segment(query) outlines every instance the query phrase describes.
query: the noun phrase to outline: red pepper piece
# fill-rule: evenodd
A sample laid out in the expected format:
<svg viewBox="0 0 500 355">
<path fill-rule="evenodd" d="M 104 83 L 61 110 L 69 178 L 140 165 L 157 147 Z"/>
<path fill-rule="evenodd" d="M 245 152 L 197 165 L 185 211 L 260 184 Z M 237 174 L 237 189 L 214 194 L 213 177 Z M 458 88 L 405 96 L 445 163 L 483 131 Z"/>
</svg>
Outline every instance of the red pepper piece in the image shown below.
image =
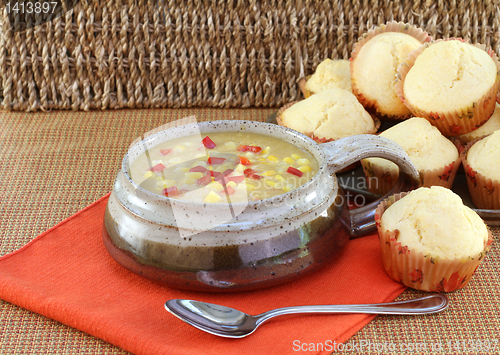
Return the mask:
<svg viewBox="0 0 500 355">
<path fill-rule="evenodd" d="M 204 173 L 208 170 L 205 167 L 201 166 L 196 166 L 194 167 L 190 169 L 189 168 L 189 172 L 199 172 Z"/>
<path fill-rule="evenodd" d="M 172 152 L 174 150 L 172 149 L 162 149 L 158 152 L 162 155 L 163 155 L 163 156 L 168 154 Z"/>
<path fill-rule="evenodd" d="M 255 146 L 243 145 L 239 145 L 237 148 L 238 151 L 244 152 L 251 151 L 249 152 L 257 153 L 261 151 L 262 149 L 261 147 Z"/>
<path fill-rule="evenodd" d="M 232 169 L 228 169 L 221 173 L 219 174 L 221 175 L 216 175 L 215 180 L 222 180 L 221 182 L 222 184 L 226 184 L 229 180 L 228 181 L 228 177 L 233 171 Z"/>
<path fill-rule="evenodd" d="M 207 162 L 211 165 L 216 165 L 224 163 L 226 160 L 225 158 L 219 157 L 209 157 Z"/>
<path fill-rule="evenodd" d="M 258 175 L 254 170 L 249 168 L 250 169 L 245 169 L 243 173 L 244 173 L 245 177 L 252 178 L 250 179 L 258 180 L 263 178 L 263 176 Z"/>
<path fill-rule="evenodd" d="M 293 167 L 289 167 L 287 170 L 288 173 L 298 176 L 298 177 L 302 177 L 303 173 L 303 172 Z"/>
<path fill-rule="evenodd" d="M 206 185 L 212 182 L 212 177 L 208 174 L 197 180 L 197 184 L 200 185 Z"/>
<path fill-rule="evenodd" d="M 158 172 L 163 171 L 166 167 L 162 164 L 160 163 L 156 165 L 151 168 L 150 171 L 155 172 L 155 173 Z"/>
<path fill-rule="evenodd" d="M 202 141 L 205 147 L 209 149 L 212 149 L 216 147 L 216 145 L 207 135 Z"/>
<path fill-rule="evenodd" d="M 220 176 L 224 177 L 222 175 L 222 173 L 210 170 L 207 170 L 207 175 L 205 176 L 208 176 L 213 177 L 217 179 Z"/>
<path fill-rule="evenodd" d="M 247 168 L 249 169 L 245 169 L 243 172 L 245 176 L 245 177 L 249 177 L 254 174 L 256 173 L 253 169 Z"/>
<path fill-rule="evenodd" d="M 179 194 L 179 192 L 176 186 L 172 186 L 172 187 L 167 188 L 163 190 L 163 194 L 167 196 L 168 197 L 174 196 L 178 196 Z"/>
<path fill-rule="evenodd" d="M 237 175 L 239 176 L 230 176 L 226 177 L 226 179 L 228 182 L 232 181 L 236 183 L 240 183 L 244 181 L 245 180 L 245 176 L 241 175 Z"/>
<path fill-rule="evenodd" d="M 239 156 L 238 155 L 239 161 L 239 163 L 241 163 L 243 165 L 248 166 L 252 165 L 249 159 L 245 157 Z M 237 165 L 238 163 L 238 162 L 236 163 Z"/>
<path fill-rule="evenodd" d="M 226 193 L 226 192 L 227 189 L 227 194 L 229 195 L 233 195 L 236 192 L 234 188 L 230 186 L 226 186 L 226 189 L 226 190 L 222 190 L 220 193 L 222 195 Z"/>
</svg>

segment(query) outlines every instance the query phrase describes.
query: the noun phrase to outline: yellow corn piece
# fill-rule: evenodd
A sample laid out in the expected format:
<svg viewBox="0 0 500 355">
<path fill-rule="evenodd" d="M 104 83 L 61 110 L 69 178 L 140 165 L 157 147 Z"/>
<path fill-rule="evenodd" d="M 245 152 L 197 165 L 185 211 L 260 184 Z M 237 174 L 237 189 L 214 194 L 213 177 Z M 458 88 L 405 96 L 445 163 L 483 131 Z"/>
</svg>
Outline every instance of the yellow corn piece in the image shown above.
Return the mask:
<svg viewBox="0 0 500 355">
<path fill-rule="evenodd" d="M 271 148 L 269 146 L 267 147 L 261 151 L 262 154 L 266 154 L 270 152 Z"/>
<path fill-rule="evenodd" d="M 307 172 L 311 171 L 311 167 L 307 165 L 304 165 L 298 168 L 298 170 L 300 170 L 302 172 Z"/>
<path fill-rule="evenodd" d="M 176 164 L 180 163 L 182 162 L 181 158 L 175 157 L 173 159 L 172 157 L 169 161 L 169 163 Z"/>
<path fill-rule="evenodd" d="M 285 178 L 281 175 L 278 174 L 274 176 L 274 178 L 282 182 L 286 181 L 285 180 Z"/>
<path fill-rule="evenodd" d="M 199 172 L 189 172 L 185 173 L 185 175 L 187 178 L 196 179 L 196 180 L 201 178 L 205 175 L 203 173 Z"/>
<path fill-rule="evenodd" d="M 220 201 L 221 199 L 221 198 L 218 194 L 213 191 L 209 191 L 211 192 L 205 197 L 204 202 L 210 203 L 214 203 Z"/>
<path fill-rule="evenodd" d="M 269 170 L 271 171 L 267 171 L 263 173 L 262 172 L 262 176 L 267 176 L 265 177 L 273 176 L 277 173 L 273 170 Z"/>
<path fill-rule="evenodd" d="M 178 152 L 178 153 L 183 151 L 187 148 L 185 146 L 181 145 L 176 145 L 174 148 L 174 152 Z"/>
<path fill-rule="evenodd" d="M 246 152 L 246 154 L 245 154 L 247 158 L 252 158 L 256 155 L 254 153 L 250 152 Z"/>
<path fill-rule="evenodd" d="M 206 188 L 218 191 L 221 191 L 225 188 L 222 185 L 222 184 L 217 181 L 214 181 L 205 186 L 207 187 Z"/>
<path fill-rule="evenodd" d="M 294 163 L 294 159 L 290 157 L 287 157 L 282 160 L 288 164 L 290 164 Z"/>
<path fill-rule="evenodd" d="M 144 178 L 147 179 L 154 176 L 156 175 L 151 171 L 148 171 L 144 174 Z"/>
<path fill-rule="evenodd" d="M 306 158 L 301 158 L 303 159 L 298 159 L 297 162 L 299 165 L 304 165 L 309 164 L 309 160 Z"/>
<path fill-rule="evenodd" d="M 257 187 L 255 185 L 249 184 L 245 184 L 247 192 L 254 191 Z"/>
<path fill-rule="evenodd" d="M 273 181 L 267 180 L 266 179 L 265 184 L 271 187 L 276 187 L 276 185 L 277 183 Z"/>
<path fill-rule="evenodd" d="M 258 161 L 263 162 L 267 160 L 264 158 L 259 158 Z"/>
<path fill-rule="evenodd" d="M 271 162 L 278 162 L 278 158 L 275 156 L 272 155 L 266 158 Z"/>
<path fill-rule="evenodd" d="M 158 181 L 156 182 L 156 186 L 160 188 L 168 188 L 174 186 L 176 183 L 176 181 L 172 180 L 161 180 L 163 181 Z"/>
<path fill-rule="evenodd" d="M 296 160 L 301 159 L 301 157 L 300 156 L 296 154 L 292 154 L 291 157 Z"/>
<path fill-rule="evenodd" d="M 289 184 L 287 185 L 284 187 L 283 186 L 283 191 L 288 192 L 294 189 L 293 185 Z"/>
</svg>

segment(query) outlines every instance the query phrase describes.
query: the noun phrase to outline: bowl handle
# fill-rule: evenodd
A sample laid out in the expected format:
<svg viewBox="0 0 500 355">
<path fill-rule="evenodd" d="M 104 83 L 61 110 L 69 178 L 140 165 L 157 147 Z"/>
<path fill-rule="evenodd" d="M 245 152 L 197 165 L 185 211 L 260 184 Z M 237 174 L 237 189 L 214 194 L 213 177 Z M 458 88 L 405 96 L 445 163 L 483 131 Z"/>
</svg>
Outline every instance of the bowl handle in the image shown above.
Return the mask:
<svg viewBox="0 0 500 355">
<path fill-rule="evenodd" d="M 335 173 L 346 167 L 364 158 L 373 157 L 378 157 L 387 159 L 398 165 L 400 172 L 398 180 L 393 188 L 386 195 L 375 201 L 362 207 L 350 210 L 349 217 L 345 223 L 349 229 L 350 239 L 359 237 L 376 230 L 376 226 L 374 220 L 375 210 L 380 201 L 386 197 L 399 192 L 412 190 L 420 186 L 420 180 L 418 171 L 415 167 L 406 153 L 398 144 L 384 137 L 373 135 L 355 135 L 319 145 L 328 156 L 328 164 Z"/>
</svg>

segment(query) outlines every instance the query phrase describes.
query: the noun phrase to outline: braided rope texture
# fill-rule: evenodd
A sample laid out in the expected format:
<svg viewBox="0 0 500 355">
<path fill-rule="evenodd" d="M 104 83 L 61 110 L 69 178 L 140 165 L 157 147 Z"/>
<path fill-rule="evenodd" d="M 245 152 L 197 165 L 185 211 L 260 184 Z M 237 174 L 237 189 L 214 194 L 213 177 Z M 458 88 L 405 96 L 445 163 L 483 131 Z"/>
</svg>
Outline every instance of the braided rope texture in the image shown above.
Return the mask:
<svg viewBox="0 0 500 355">
<path fill-rule="evenodd" d="M 95 109 L 189 107 L 195 106 L 216 107 L 278 107 L 297 99 L 300 94 L 296 81 L 301 77 L 313 73 L 317 65 L 326 58 L 347 59 L 357 38 L 374 26 L 393 20 L 407 22 L 418 26 L 436 38 L 458 37 L 488 45 L 499 55 L 500 13 L 498 0 L 411 1 L 367 0 L 351 1 L 277 0 L 265 1 L 247 0 L 211 1 L 195 0 L 81 0 L 76 7 L 51 22 L 27 29 L 22 17 L 16 25 L 9 22 L 6 8 L 0 16 L 0 106 L 9 110 L 31 111 L 57 109 L 88 110 Z M 13 31 L 15 25 L 21 31 Z"/>
</svg>

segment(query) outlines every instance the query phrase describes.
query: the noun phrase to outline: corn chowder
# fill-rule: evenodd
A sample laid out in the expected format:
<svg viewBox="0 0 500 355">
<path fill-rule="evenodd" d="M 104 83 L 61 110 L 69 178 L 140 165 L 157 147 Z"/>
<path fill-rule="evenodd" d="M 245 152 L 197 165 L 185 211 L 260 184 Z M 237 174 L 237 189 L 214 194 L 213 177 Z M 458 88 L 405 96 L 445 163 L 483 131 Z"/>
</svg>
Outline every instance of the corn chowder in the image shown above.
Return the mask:
<svg viewBox="0 0 500 355">
<path fill-rule="evenodd" d="M 296 146 L 280 139 L 261 134 L 241 132 L 214 132 L 206 134 L 196 135 L 178 138 L 161 143 L 143 153 L 133 161 L 130 170 L 132 180 L 146 190 L 171 198 L 209 203 L 238 202 L 262 200 L 288 192 L 304 184 L 318 172 L 318 164 L 312 155 Z"/>
</svg>

